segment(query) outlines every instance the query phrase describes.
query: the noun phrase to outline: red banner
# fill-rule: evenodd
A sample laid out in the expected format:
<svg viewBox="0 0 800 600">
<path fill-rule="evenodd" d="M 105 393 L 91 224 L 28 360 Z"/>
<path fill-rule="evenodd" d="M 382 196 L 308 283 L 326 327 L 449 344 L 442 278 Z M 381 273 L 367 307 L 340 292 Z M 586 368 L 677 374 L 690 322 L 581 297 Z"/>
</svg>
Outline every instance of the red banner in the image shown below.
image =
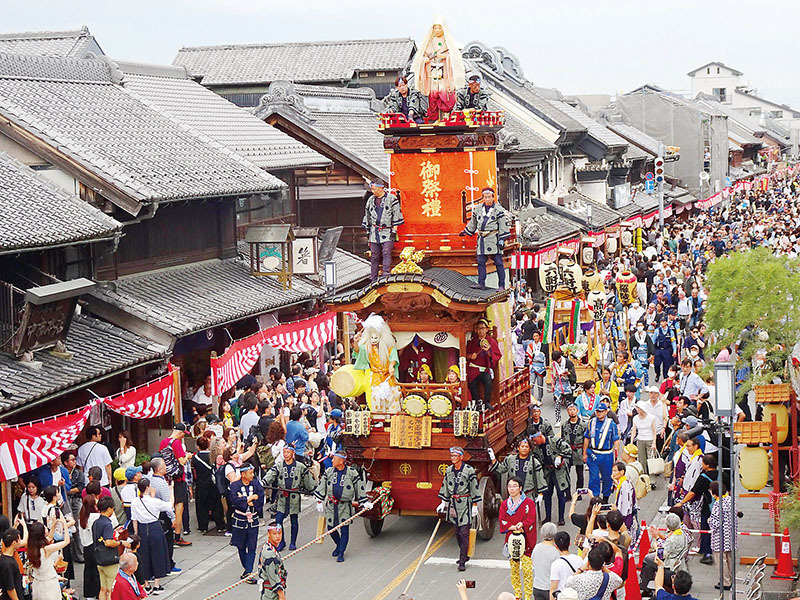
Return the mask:
<svg viewBox="0 0 800 600">
<path fill-rule="evenodd" d="M 158 379 L 141 386 L 104 399 L 103 401 L 107 407 L 122 415 L 132 418 L 143 419 L 159 417 L 172 412 L 175 405 L 175 390 L 179 369 L 170 365 L 167 374 Z"/>
<path fill-rule="evenodd" d="M 234 386 L 239 379 L 249 372 L 257 362 L 265 342 L 262 332 L 257 332 L 247 338 L 234 342 L 221 357 L 211 358 L 212 395 L 220 395 Z"/>
<path fill-rule="evenodd" d="M 17 426 L 0 426 L 0 480 L 8 480 L 47 464 L 74 442 L 86 423 L 92 403 L 76 412 L 35 423 Z"/>
<path fill-rule="evenodd" d="M 308 319 L 273 327 L 264 332 L 264 337 L 269 345 L 275 348 L 291 352 L 312 352 L 327 343 L 335 340 L 335 313 L 330 311 Z"/>
</svg>

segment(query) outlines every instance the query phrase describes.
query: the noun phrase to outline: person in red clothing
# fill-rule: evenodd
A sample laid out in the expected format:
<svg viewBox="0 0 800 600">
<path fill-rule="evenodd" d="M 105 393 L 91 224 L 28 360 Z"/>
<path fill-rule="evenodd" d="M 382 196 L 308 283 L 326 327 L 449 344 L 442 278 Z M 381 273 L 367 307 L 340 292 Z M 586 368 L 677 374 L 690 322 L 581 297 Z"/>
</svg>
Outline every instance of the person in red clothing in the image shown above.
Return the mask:
<svg viewBox="0 0 800 600">
<path fill-rule="evenodd" d="M 184 525 L 183 514 L 185 508 L 189 502 L 188 488 L 185 475 L 185 464 L 192 458 L 192 453 L 187 453 L 182 441 L 186 434 L 187 428 L 184 423 L 178 422 L 174 426 L 170 436 L 160 442 L 159 451 L 167 464 L 167 474 L 173 483 L 174 493 L 174 504 L 175 514 L 174 527 L 175 537 L 174 544 L 178 546 L 190 546 L 191 542 L 182 538 Z M 171 472 L 171 465 L 174 465 L 175 472 Z M 169 457 L 170 453 L 174 457 Z"/>
<path fill-rule="evenodd" d="M 147 597 L 144 587 L 137 582 L 135 575 L 138 565 L 138 559 L 135 553 L 126 552 L 121 555 L 119 561 L 119 570 L 114 582 L 110 597 L 111 600 L 140 600 Z"/>
<path fill-rule="evenodd" d="M 423 365 L 427 365 L 429 369 L 433 369 L 433 350 L 432 346 L 419 337 L 415 335 L 414 339 L 400 352 L 399 359 L 399 374 L 400 382 L 405 383 L 417 382 L 419 371 Z"/>
<path fill-rule="evenodd" d="M 484 410 L 492 410 L 491 402 L 494 373 L 502 353 L 496 340 L 488 335 L 489 324 L 487 319 L 482 318 L 477 321 L 472 337 L 466 344 L 467 372 L 467 379 L 472 401 L 477 407 L 482 403 Z M 483 385 L 484 393 L 481 397 L 480 384 Z"/>
<path fill-rule="evenodd" d="M 529 595 L 533 588 L 533 567 L 531 555 L 537 542 L 536 521 L 536 506 L 534 501 L 522 493 L 523 482 L 517 476 L 509 478 L 507 486 L 509 497 L 501 503 L 499 516 L 500 532 L 505 534 L 507 545 L 512 534 L 523 534 L 525 539 L 525 547 L 521 557 L 516 561 L 513 555 L 512 548 L 508 548 L 511 571 L 511 581 L 517 598 L 522 598 L 522 584 L 523 580 L 525 592 Z"/>
</svg>

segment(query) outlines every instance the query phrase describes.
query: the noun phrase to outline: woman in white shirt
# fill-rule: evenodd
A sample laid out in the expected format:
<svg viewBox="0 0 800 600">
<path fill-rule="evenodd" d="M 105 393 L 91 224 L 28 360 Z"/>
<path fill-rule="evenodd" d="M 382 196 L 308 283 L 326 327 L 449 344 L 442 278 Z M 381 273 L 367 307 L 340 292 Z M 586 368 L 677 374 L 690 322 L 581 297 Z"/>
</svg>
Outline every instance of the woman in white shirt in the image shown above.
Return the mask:
<svg viewBox="0 0 800 600">
<path fill-rule="evenodd" d="M 654 416 L 647 411 L 644 401 L 640 401 L 635 404 L 636 412 L 632 421 L 631 439 L 635 441 L 639 454 L 640 461 L 643 466 L 644 472 L 649 474 L 647 465 L 648 449 L 654 454 L 657 452 L 656 437 L 656 420 Z"/>
<path fill-rule="evenodd" d="M 41 496 L 41 490 L 40 485 L 36 479 L 32 478 L 26 485 L 26 491 L 20 499 L 17 509 L 29 524 L 35 521 L 41 522 L 46 503 Z"/>
<path fill-rule="evenodd" d="M 139 564 L 139 572 L 146 583 L 145 588 L 148 593 L 160 594 L 164 589 L 160 584 L 160 579 L 166 576 L 171 569 L 166 538 L 159 515 L 166 512 L 167 517 L 174 520 L 175 514 L 173 509 L 174 495 L 174 488 L 170 485 L 170 503 L 154 497 L 148 478 L 143 478 L 138 483 L 139 496 L 131 503 L 131 513 L 134 530 L 140 537 L 141 541 L 138 552 Z"/>
<path fill-rule="evenodd" d="M 131 435 L 127 430 L 122 430 L 119 435 L 119 441 L 120 445 L 116 452 L 116 458 L 119 464 L 119 467 L 126 468 L 135 466 L 136 449 L 133 445 Z"/>
</svg>

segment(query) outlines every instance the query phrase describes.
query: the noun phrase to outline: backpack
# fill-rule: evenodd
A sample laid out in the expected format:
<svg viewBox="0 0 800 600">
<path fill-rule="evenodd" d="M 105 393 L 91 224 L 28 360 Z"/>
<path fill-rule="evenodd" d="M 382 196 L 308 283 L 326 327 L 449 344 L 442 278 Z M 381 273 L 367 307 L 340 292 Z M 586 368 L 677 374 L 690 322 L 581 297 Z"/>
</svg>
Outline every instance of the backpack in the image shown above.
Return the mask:
<svg viewBox="0 0 800 600">
<path fill-rule="evenodd" d="M 172 447 L 172 442 L 170 442 L 160 451 L 161 457 L 165 462 L 166 468 L 166 475 L 170 478 L 175 478 L 180 476 L 184 470 L 177 458 Z"/>
<path fill-rule="evenodd" d="M 229 488 L 230 482 L 225 475 L 226 466 L 230 465 L 233 466 L 232 463 L 228 462 L 217 468 L 214 472 L 214 478 L 217 489 L 220 495 L 227 498 L 229 494 Z"/>
<path fill-rule="evenodd" d="M 256 448 L 256 455 L 264 473 L 270 469 L 275 464 L 275 457 L 273 456 L 271 448 L 272 444 L 262 443 Z"/>
<path fill-rule="evenodd" d="M 651 488 L 651 480 L 648 474 L 643 473 L 643 470 L 641 470 L 634 465 L 631 465 L 637 470 L 638 476 L 634 483 L 634 487 L 636 499 L 639 500 L 645 497 L 649 492 Z"/>
</svg>

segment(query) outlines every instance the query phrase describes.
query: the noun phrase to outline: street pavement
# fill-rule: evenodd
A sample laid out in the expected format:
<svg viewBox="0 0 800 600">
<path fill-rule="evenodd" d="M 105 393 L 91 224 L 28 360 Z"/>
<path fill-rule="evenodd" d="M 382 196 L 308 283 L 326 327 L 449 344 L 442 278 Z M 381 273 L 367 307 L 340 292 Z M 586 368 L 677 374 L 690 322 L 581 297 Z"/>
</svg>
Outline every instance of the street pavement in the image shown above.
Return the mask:
<svg viewBox="0 0 800 600">
<path fill-rule="evenodd" d="M 345 563 L 338 563 L 330 556 L 334 544 L 329 540 L 313 545 L 288 560 L 288 600 L 395 600 L 403 591 L 436 523 L 436 518 L 389 516 L 379 537 L 369 539 L 359 518 L 354 522 Z M 462 574 L 456 570 L 457 544 L 451 526 L 443 523 L 408 593 L 415 600 L 458 600 L 455 583 L 462 578 L 476 581 L 475 590 L 469 590 L 470 600 L 493 600 L 502 591 L 511 591 L 508 563 L 502 557 L 502 537 L 498 532 L 491 541 L 477 541 L 475 554 Z M 182 572 L 167 578 L 163 584 L 166 589 L 160 600 L 202 600 L 236 582 L 241 570 L 235 549 L 228 545 L 230 538 L 222 536 L 204 536 L 194 533 L 188 536 L 194 546 L 175 549 L 175 559 Z M 696 555 L 690 558 L 690 569 L 695 581 L 692 595 L 700 600 L 719 598 L 719 593 L 713 587 L 719 580 L 719 565 L 700 565 Z M 762 505 L 767 498 L 748 498 L 741 501 L 740 508 L 745 514 L 739 526 L 742 531 L 772 532 L 772 522 Z M 666 484 L 659 477 L 658 488 L 640 502 L 640 517 L 650 524 L 662 524 L 657 510 L 666 500 Z M 300 518 L 299 546 L 315 538 L 317 512 L 312 501 L 304 500 L 305 508 Z M 741 537 L 739 554 L 754 556 L 766 552 L 774 556 L 774 543 L 771 538 Z M 242 583 L 219 597 L 228 600 L 240 600 L 258 598 L 258 586 Z M 769 579 L 773 567 L 768 567 L 764 586 L 766 590 L 784 591 L 792 589 L 789 582 Z M 546 398 L 543 414 L 552 421 L 552 400 Z M 569 523 L 564 529 L 574 537 L 577 529 Z M 583 500 L 576 509 L 581 513 L 587 504 Z M 739 566 L 739 573 L 742 577 L 747 567 Z M 792 547 L 797 549 L 798 531 Z M 192 504 L 192 526 L 194 530 L 194 508 Z"/>
</svg>

